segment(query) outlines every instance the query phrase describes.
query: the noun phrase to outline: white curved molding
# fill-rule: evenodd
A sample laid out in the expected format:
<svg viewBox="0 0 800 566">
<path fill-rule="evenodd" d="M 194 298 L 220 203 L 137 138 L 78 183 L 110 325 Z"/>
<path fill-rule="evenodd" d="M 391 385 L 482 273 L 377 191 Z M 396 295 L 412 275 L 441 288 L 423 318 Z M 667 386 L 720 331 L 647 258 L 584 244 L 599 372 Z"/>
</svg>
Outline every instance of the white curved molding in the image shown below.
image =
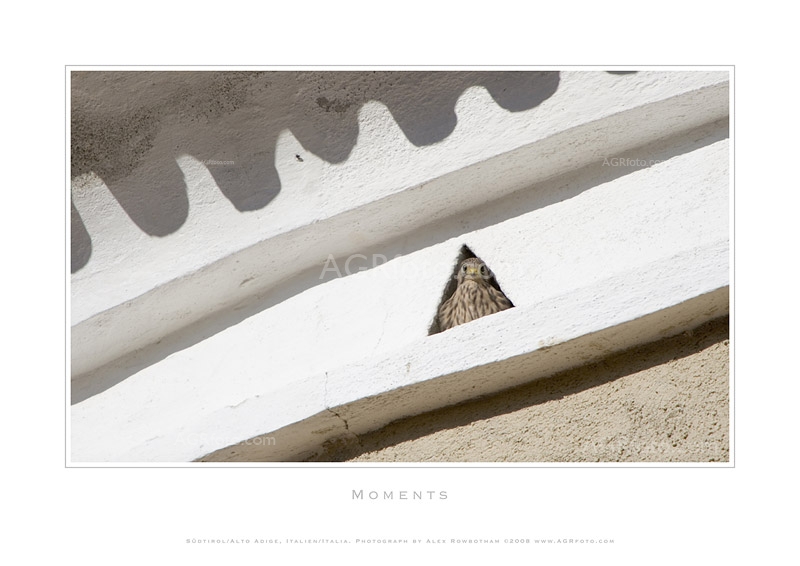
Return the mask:
<svg viewBox="0 0 800 566">
<path fill-rule="evenodd" d="M 125 304 L 124 317 L 115 309 L 103 313 L 109 338 L 91 325 L 73 327 L 73 338 L 92 344 L 83 355 L 119 339 L 119 315 L 146 346 L 163 338 L 167 315 L 187 314 L 168 329 L 193 328 L 198 316 L 231 308 L 240 300 L 284 281 L 280 262 L 290 262 L 292 270 L 321 269 L 329 256 L 393 250 L 402 255 L 374 268 L 319 284 L 292 286 L 265 308 L 212 334 L 191 340 L 155 359 L 124 358 L 75 380 L 72 388 L 87 393 L 71 409 L 71 453 L 73 462 L 183 462 L 195 460 L 284 460 L 302 457 L 328 439 L 366 432 L 391 421 L 551 375 L 634 345 L 678 333 L 727 312 L 729 276 L 729 147 L 726 121 L 727 83 L 720 81 L 625 110 L 617 108 L 605 117 L 442 175 L 429 181 L 260 242 Z M 427 332 L 459 250 L 464 243 L 489 263 L 515 308 L 433 336 Z M 643 169 L 603 165 L 606 156 L 652 159 Z M 116 371 L 127 377 L 109 387 L 101 382 Z M 119 350 L 103 358 L 113 362 Z"/>
<path fill-rule="evenodd" d="M 359 139 L 348 161 L 333 165 L 310 156 L 300 164 L 293 156 L 303 148 L 288 131 L 279 136 L 275 165 L 281 175 L 282 189 L 272 204 L 260 210 L 240 214 L 220 195 L 205 167 L 189 155 L 175 155 L 189 190 L 189 218 L 177 233 L 161 238 L 143 235 L 125 216 L 102 182 L 95 182 L 86 195 L 74 199 L 76 209 L 86 223 L 94 249 L 88 264 L 72 276 L 71 366 L 73 379 L 93 379 L 87 374 L 139 349 L 147 348 L 202 321 L 255 301 L 287 280 L 323 265 L 328 256 L 344 257 L 389 240 L 413 237 L 436 223 L 507 196 L 548 179 L 727 116 L 728 85 L 726 72 L 647 72 L 621 77 L 598 72 L 564 72 L 557 93 L 532 110 L 512 113 L 499 109 L 482 86 L 466 89 L 456 105 L 458 125 L 442 143 L 416 148 L 407 140 L 384 105 L 370 101 L 359 110 Z M 173 146 L 169 123 L 156 138 L 154 152 L 167 153 Z"/>
</svg>

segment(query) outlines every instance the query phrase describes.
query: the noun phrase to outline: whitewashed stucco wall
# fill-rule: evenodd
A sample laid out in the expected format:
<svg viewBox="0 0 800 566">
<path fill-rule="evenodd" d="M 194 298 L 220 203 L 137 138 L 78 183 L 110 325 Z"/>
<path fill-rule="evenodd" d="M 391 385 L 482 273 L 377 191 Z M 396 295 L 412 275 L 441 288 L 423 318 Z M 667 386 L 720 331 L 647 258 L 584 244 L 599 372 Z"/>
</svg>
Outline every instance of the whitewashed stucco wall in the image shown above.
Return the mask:
<svg viewBox="0 0 800 566">
<path fill-rule="evenodd" d="M 179 119 L 195 99 L 172 95 L 176 83 L 196 92 L 209 88 L 209 75 L 191 73 L 179 78 L 73 76 L 73 106 L 91 98 L 90 117 L 148 116 L 148 145 L 120 178 L 82 169 L 73 179 L 73 205 L 91 243 L 91 254 L 72 275 L 72 368 L 71 451 L 74 462 L 191 461 L 216 451 L 220 459 L 288 459 L 346 431 L 364 433 L 395 419 L 498 390 L 600 357 L 621 348 L 675 333 L 727 312 L 729 212 L 728 72 L 673 71 L 620 74 L 584 71 L 529 75 L 529 83 L 493 74 L 491 89 L 453 73 L 432 84 L 453 93 L 453 120 L 429 120 L 442 131 L 409 128 L 403 111 L 440 92 L 407 74 L 398 78 L 395 98 L 388 104 L 358 97 L 391 75 L 356 74 L 347 85 L 317 74 L 273 75 L 270 98 L 255 95 L 263 74 L 247 81 L 234 106 L 206 116 L 200 129 Z M 427 332 L 462 244 L 487 261 L 516 308 L 431 337 Z M 186 190 L 186 220 L 169 234 L 153 235 L 134 222 L 112 189 L 134 178 L 154 179 L 171 167 L 179 168 Z M 221 190 L 212 160 L 216 154 L 242 164 L 272 158 L 281 188 L 265 206 L 250 210 Z M 352 150 L 329 161 L 303 146 L 285 118 L 286 111 L 303 112 L 312 124 L 317 112 L 348 114 L 358 122 Z M 496 100 L 505 83 L 537 92 L 526 109 L 504 107 Z M 181 150 L 187 135 L 204 135 L 202 156 Z M 277 132 L 273 153 L 265 156 L 259 132 Z M 334 277 L 330 257 L 341 270 L 351 256 L 352 276 Z M 233 184 L 253 181 L 254 174 L 236 177 Z M 82 125 L 73 118 L 73 144 Z M 288 108 L 272 108 L 278 99 L 290 101 Z M 124 94 L 129 98 L 120 107 L 110 103 Z M 315 98 L 317 105 L 303 106 L 303 97 Z"/>
</svg>

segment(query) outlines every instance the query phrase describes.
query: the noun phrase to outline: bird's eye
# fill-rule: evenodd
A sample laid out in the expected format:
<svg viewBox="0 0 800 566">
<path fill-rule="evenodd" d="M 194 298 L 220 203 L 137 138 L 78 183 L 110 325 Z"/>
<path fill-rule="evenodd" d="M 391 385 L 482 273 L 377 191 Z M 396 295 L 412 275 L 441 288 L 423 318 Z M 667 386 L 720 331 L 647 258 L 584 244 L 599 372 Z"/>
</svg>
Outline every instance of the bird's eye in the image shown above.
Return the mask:
<svg viewBox="0 0 800 566">
<path fill-rule="evenodd" d="M 467 270 L 467 266 L 465 265 L 462 266 L 462 271 L 466 272 Z"/>
<path fill-rule="evenodd" d="M 482 265 L 480 268 L 480 271 L 482 275 L 485 275 L 486 273 L 486 267 Z"/>
</svg>

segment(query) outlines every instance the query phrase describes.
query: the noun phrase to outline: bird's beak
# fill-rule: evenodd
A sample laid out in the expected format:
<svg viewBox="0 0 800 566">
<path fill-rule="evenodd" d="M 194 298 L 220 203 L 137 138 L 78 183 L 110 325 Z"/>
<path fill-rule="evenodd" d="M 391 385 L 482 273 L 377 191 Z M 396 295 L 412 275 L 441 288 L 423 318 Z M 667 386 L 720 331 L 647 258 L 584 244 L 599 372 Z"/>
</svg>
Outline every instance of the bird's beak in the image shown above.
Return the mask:
<svg viewBox="0 0 800 566">
<path fill-rule="evenodd" d="M 475 266 L 467 266 L 466 276 L 480 276 L 480 268 Z"/>
</svg>

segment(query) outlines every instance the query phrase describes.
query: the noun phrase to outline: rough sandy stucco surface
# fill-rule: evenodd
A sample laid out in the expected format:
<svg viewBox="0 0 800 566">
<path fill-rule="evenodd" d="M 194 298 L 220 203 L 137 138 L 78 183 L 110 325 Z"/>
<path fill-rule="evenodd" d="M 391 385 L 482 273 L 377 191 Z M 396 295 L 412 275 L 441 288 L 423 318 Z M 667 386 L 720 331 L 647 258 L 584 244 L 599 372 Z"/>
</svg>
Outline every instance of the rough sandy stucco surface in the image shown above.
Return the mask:
<svg viewBox="0 0 800 566">
<path fill-rule="evenodd" d="M 344 439 L 327 445 L 313 461 L 396 462 L 436 461 L 451 462 L 725 462 L 729 460 L 729 321 L 727 317 L 707 323 L 688 333 L 620 353 L 598 362 L 486 398 L 398 421 L 359 438 Z"/>
</svg>

